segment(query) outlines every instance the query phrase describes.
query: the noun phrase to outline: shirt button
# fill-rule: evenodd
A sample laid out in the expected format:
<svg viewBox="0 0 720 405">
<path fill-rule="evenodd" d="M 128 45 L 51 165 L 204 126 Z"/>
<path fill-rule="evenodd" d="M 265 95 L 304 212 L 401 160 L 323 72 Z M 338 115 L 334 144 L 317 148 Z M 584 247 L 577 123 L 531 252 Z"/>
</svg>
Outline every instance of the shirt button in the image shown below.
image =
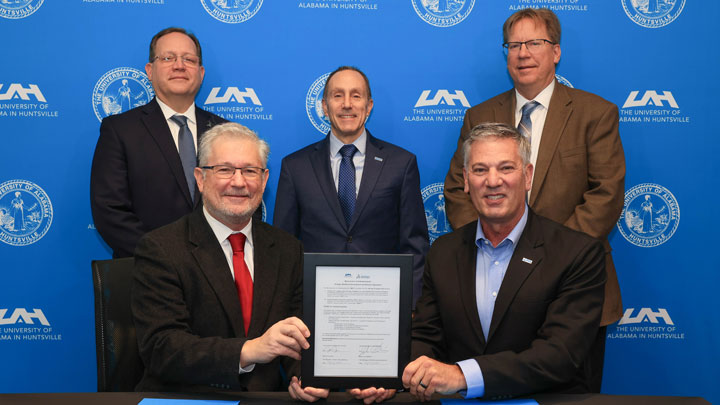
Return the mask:
<svg viewBox="0 0 720 405">
<path fill-rule="evenodd" d="M 499 265 L 499 261 L 495 261 L 494 263 L 495 265 Z"/>
<path fill-rule="evenodd" d="M 350 243 L 352 243 L 352 236 L 348 236 L 347 238 L 347 242 Z"/>
<path fill-rule="evenodd" d="M 495 291 L 492 292 L 493 297 L 496 297 L 497 296 L 497 292 Z"/>
</svg>

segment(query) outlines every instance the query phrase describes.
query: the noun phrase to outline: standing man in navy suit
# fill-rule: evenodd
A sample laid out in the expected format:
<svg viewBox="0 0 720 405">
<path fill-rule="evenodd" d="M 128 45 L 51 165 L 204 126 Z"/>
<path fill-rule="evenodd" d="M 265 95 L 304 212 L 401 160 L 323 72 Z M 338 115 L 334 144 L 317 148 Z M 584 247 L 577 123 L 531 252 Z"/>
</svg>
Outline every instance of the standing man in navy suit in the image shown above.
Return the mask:
<svg viewBox="0 0 720 405">
<path fill-rule="evenodd" d="M 156 97 L 147 104 L 118 115 L 106 117 L 102 122 L 91 170 L 91 205 L 95 226 L 102 237 L 111 248 L 115 258 L 131 256 L 140 237 L 149 231 L 172 222 L 193 211 L 200 201 L 193 174 L 199 137 L 209 128 L 226 121 L 195 106 L 194 100 L 204 77 L 201 47 L 197 37 L 181 28 L 170 27 L 159 32 L 151 39 L 149 61 L 144 68 L 152 84 Z M 183 151 L 187 159 L 180 157 Z"/>
<path fill-rule="evenodd" d="M 296 236 L 302 241 L 306 252 L 391 253 L 405 253 L 414 255 L 414 277 L 413 296 L 416 301 L 421 291 L 424 256 L 429 246 L 427 226 L 420 188 L 419 173 L 415 156 L 401 148 L 373 137 L 365 127 L 365 123 L 372 110 L 373 102 L 368 79 L 363 72 L 354 67 L 342 66 L 329 75 L 323 94 L 322 104 L 324 113 L 331 121 L 331 132 L 323 139 L 283 158 L 277 193 L 274 216 L 274 224 Z M 348 157 L 342 157 L 346 149 Z"/>
</svg>

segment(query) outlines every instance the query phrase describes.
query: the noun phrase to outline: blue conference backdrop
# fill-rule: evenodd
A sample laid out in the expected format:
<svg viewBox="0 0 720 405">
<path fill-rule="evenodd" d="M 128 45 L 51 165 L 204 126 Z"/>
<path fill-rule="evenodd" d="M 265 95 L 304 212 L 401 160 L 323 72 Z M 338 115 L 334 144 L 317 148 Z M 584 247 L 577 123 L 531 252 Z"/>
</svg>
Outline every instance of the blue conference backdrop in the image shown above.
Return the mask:
<svg viewBox="0 0 720 405">
<path fill-rule="evenodd" d="M 720 224 L 712 206 L 719 199 L 717 178 L 719 149 L 717 115 L 708 109 L 720 86 L 715 74 L 719 60 L 714 40 L 720 4 L 695 0 L 221 0 L 0 0 L 0 36 L 3 40 L 0 68 L 0 262 L 2 267 L 0 289 L 0 392 L 94 391 L 96 387 L 93 303 L 90 260 L 111 258 L 110 251 L 95 231 L 89 205 L 89 171 L 101 118 L 144 104 L 154 96 L 144 71 L 150 37 L 165 26 L 186 26 L 198 36 L 204 48 L 205 79 L 196 101 L 199 106 L 255 130 L 271 144 L 270 178 L 264 199 L 266 221 L 271 222 L 281 158 L 322 137 L 330 126 L 319 104 L 326 75 L 339 65 L 356 65 L 370 77 L 375 106 L 367 126 L 375 134 L 418 155 L 422 192 L 431 239 L 449 231 L 442 195 L 444 179 L 466 109 L 512 87 L 501 46 L 503 21 L 515 10 L 526 7 L 548 7 L 557 12 L 563 25 L 562 56 L 556 73 L 563 83 L 601 95 L 620 107 L 620 130 L 627 160 L 625 210 L 611 236 L 624 302 L 624 318 L 608 328 L 603 392 L 614 394 L 698 395 L 720 403 L 717 375 L 719 356 L 716 288 L 720 281 L 713 234 Z"/>
</svg>

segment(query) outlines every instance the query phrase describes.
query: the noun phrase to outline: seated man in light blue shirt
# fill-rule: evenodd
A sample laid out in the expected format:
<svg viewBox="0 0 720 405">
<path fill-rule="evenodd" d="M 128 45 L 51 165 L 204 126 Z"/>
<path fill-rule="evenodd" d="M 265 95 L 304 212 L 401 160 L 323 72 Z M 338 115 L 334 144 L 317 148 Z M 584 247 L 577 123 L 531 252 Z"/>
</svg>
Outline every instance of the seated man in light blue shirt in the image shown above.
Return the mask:
<svg viewBox="0 0 720 405">
<path fill-rule="evenodd" d="M 585 360 L 599 327 L 606 278 L 603 247 L 600 241 L 536 214 L 526 205 L 526 193 L 530 189 L 533 167 L 529 162 L 530 150 L 528 140 L 507 124 L 485 123 L 474 127 L 464 145 L 464 186 L 478 214 L 478 220 L 441 237 L 433 244 L 426 259 L 423 293 L 418 303 L 412 330 L 412 356 L 416 359 L 406 367 L 402 377 L 403 383 L 419 400 L 428 400 L 434 393 L 449 394 L 459 392 L 465 396 L 498 399 L 544 392 L 589 393 L 588 371 Z M 391 395 L 386 391 L 368 389 L 350 391 L 358 398 L 368 400 L 384 399 Z"/>
</svg>

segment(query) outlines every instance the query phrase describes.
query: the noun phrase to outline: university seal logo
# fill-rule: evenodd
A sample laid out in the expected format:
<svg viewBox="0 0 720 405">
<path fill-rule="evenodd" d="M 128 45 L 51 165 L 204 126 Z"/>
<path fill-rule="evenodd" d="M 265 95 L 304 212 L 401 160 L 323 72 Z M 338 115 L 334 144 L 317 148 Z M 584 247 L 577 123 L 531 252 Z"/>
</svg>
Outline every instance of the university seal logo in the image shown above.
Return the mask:
<svg viewBox="0 0 720 405">
<path fill-rule="evenodd" d="M 330 123 L 328 119 L 324 114 L 322 107 L 322 98 L 325 85 L 330 73 L 326 73 L 315 80 L 310 87 L 306 96 L 306 112 L 309 119 L 315 128 L 323 134 L 327 134 L 330 129 Z"/>
<path fill-rule="evenodd" d="M 21 19 L 29 16 L 39 9 L 42 5 L 44 0 L 0 0 L 0 16 L 9 19 Z"/>
<path fill-rule="evenodd" d="M 476 0 L 411 0 L 414 9 L 418 16 L 427 23 L 437 27 L 449 27 L 460 23 L 470 14 Z"/>
<path fill-rule="evenodd" d="M 430 240 L 431 243 L 444 234 L 452 231 L 445 212 L 444 187 L 444 183 L 432 183 L 422 189 L 421 193 L 423 201 Z"/>
<path fill-rule="evenodd" d="M 200 0 L 206 11 L 214 18 L 224 23 L 241 23 L 246 21 L 253 17 L 258 12 L 262 5 L 263 0 Z"/>
<path fill-rule="evenodd" d="M 661 245 L 671 238 L 677 229 L 680 218 L 680 212 L 678 202 L 672 193 L 666 188 L 657 184 L 649 183 L 643 183 L 633 187 L 625 193 L 625 200 L 624 207 L 617 225 L 620 232 L 627 241 L 639 247 L 653 247 Z"/>
<path fill-rule="evenodd" d="M 639 25 L 648 28 L 659 28 L 667 25 L 674 21 L 681 13 L 685 4 L 685 0 L 621 0 L 623 8 L 628 17 L 634 22 Z"/>
<path fill-rule="evenodd" d="M 93 89 L 92 100 L 94 111 L 99 121 L 108 116 L 118 114 L 147 103 L 154 97 L 154 92 L 151 84 L 145 73 L 133 68 L 125 67 L 120 67 L 111 70 L 104 74 L 98 81 Z"/>
<path fill-rule="evenodd" d="M 43 237 L 51 226 L 53 215 L 52 203 L 44 190 L 34 183 L 24 180 L 11 180 L 0 184 L 0 241 L 13 246 L 24 246 L 34 243 Z"/>
<path fill-rule="evenodd" d="M 567 80 L 567 79 L 562 76 L 558 74 L 555 74 L 555 77 L 558 82 L 568 87 L 573 88 L 575 87 Z"/>
</svg>

